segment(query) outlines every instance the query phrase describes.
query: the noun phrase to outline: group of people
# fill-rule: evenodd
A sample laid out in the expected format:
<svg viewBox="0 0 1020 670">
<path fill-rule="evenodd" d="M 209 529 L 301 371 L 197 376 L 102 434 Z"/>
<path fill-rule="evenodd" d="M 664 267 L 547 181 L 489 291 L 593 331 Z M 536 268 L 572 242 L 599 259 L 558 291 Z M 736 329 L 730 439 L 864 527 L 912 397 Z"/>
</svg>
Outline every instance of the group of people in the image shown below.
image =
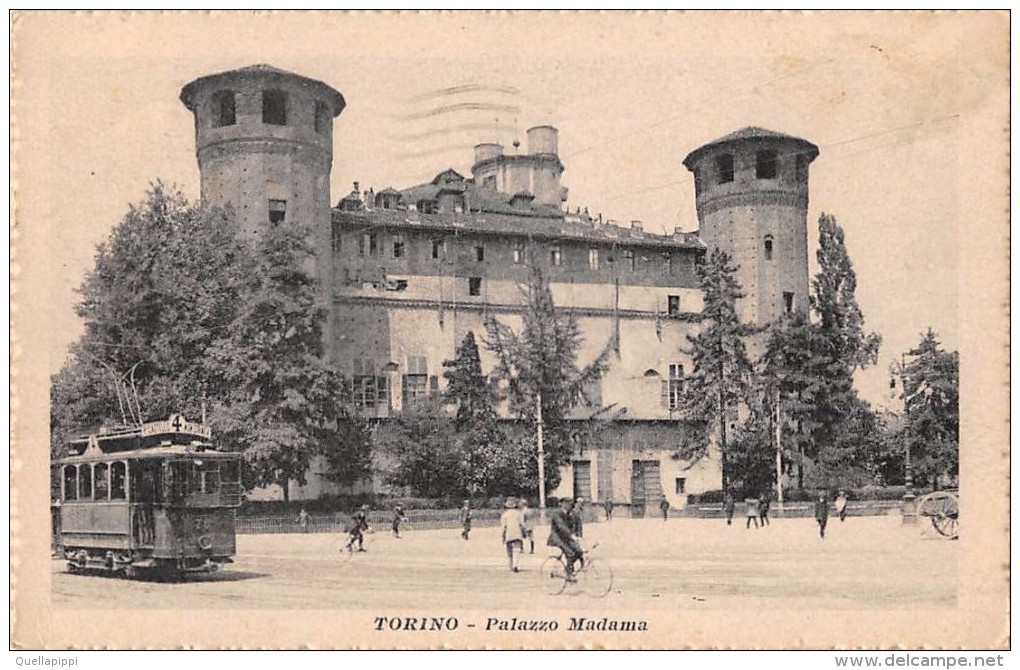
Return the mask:
<svg viewBox="0 0 1020 670">
<path fill-rule="evenodd" d="M 508 496 L 504 506 L 504 511 L 500 518 L 501 534 L 501 540 L 505 547 L 510 571 L 519 573 L 519 557 L 523 552 L 525 540 L 529 542 L 529 553 L 534 554 L 534 531 L 536 519 L 535 512 L 529 509 L 527 500 L 523 498 L 519 500 Z"/>
<path fill-rule="evenodd" d="M 751 528 L 752 522 L 756 529 L 770 524 L 769 514 L 771 505 L 771 496 L 769 492 L 763 492 L 759 498 L 750 497 L 745 499 L 744 503 L 746 511 L 746 521 L 745 528 Z M 724 498 L 723 509 L 726 517 L 727 525 L 731 525 L 735 511 L 735 502 L 732 496 L 727 493 Z"/>
</svg>

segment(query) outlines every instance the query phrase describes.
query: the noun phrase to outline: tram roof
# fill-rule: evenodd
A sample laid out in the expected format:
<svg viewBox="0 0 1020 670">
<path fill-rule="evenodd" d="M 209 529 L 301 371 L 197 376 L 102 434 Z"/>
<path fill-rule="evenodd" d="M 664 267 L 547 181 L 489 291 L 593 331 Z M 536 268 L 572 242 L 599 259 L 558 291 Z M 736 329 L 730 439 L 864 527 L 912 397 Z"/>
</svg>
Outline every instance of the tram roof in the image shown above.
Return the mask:
<svg viewBox="0 0 1020 670">
<path fill-rule="evenodd" d="M 119 451 L 94 453 L 87 453 L 71 455 L 58 460 L 57 464 L 72 464 L 92 462 L 110 462 L 120 460 L 162 459 L 173 458 L 215 459 L 222 460 L 239 457 L 240 452 L 231 452 L 217 451 L 213 445 L 206 443 L 198 443 L 189 445 L 171 445 Z"/>
</svg>

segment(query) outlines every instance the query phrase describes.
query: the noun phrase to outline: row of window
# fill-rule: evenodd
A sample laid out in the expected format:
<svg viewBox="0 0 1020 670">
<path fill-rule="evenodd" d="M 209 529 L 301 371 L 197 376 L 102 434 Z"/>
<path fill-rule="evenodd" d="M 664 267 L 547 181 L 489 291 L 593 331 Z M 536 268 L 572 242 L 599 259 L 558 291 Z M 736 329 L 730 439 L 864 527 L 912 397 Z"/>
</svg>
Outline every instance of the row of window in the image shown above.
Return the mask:
<svg viewBox="0 0 1020 670">
<path fill-rule="evenodd" d="M 379 233 L 370 232 L 362 234 L 358 239 L 358 256 L 363 257 L 379 257 L 382 253 Z M 408 253 L 407 240 L 403 234 L 391 234 L 389 253 L 394 259 L 406 258 Z M 430 258 L 434 260 L 445 260 L 450 254 L 447 238 L 431 238 L 430 243 Z M 619 253 L 624 268 L 633 271 L 637 269 L 639 260 L 645 263 L 651 259 L 647 256 L 636 256 L 632 249 L 624 249 Z M 525 264 L 528 258 L 528 245 L 523 241 L 514 241 L 511 247 L 511 259 L 514 264 Z M 548 247 L 550 266 L 564 266 L 565 257 L 561 245 L 553 244 Z M 604 263 L 599 249 L 592 248 L 587 250 L 587 268 L 597 270 Z M 483 243 L 474 243 L 472 249 L 472 259 L 477 262 L 484 262 L 486 258 L 486 249 Z M 338 226 L 334 226 L 332 238 L 332 250 L 339 253 L 342 249 L 341 233 Z M 671 272 L 675 261 L 672 255 L 663 254 Z M 614 256 L 610 255 L 603 260 L 608 264 L 615 262 Z"/>
<path fill-rule="evenodd" d="M 289 97 L 287 92 L 276 89 L 267 89 L 262 91 L 262 124 L 286 126 L 288 122 Z M 235 125 L 237 121 L 237 92 L 229 90 L 222 90 L 214 93 L 212 97 L 213 110 L 212 119 L 213 128 Z M 316 133 L 324 134 L 328 132 L 332 117 L 328 107 L 323 101 L 314 101 L 314 128 Z"/>
<path fill-rule="evenodd" d="M 591 461 L 573 461 L 573 495 L 575 499 L 594 500 L 592 493 L 591 478 Z M 675 494 L 684 494 L 686 491 L 686 477 L 675 477 Z M 602 497 L 606 499 L 611 499 L 611 491 L 608 496 L 604 493 Z M 604 487 L 600 477 L 600 488 Z"/>
<path fill-rule="evenodd" d="M 354 375 L 353 380 L 353 400 L 355 405 L 363 409 L 373 409 L 377 407 L 389 407 L 390 403 L 388 378 L 384 376 L 368 375 Z M 439 388 L 438 377 L 434 375 L 420 374 L 404 374 L 402 378 L 402 396 L 404 407 L 409 406 L 432 395 L 438 394 Z"/>
<path fill-rule="evenodd" d="M 755 155 L 755 175 L 757 179 L 774 179 L 778 176 L 780 164 L 780 157 L 776 150 L 766 149 L 757 151 Z M 715 156 L 716 184 L 731 183 L 735 179 L 734 158 L 733 154 L 726 153 Z M 796 178 L 799 181 L 806 181 L 808 161 L 804 155 L 798 154 L 795 156 Z"/>
<path fill-rule="evenodd" d="M 115 461 L 111 463 L 64 465 L 62 479 L 63 501 L 107 501 L 126 500 L 128 491 L 128 471 L 126 461 Z M 239 466 L 237 461 L 220 461 L 210 460 L 176 461 L 168 464 L 170 471 L 169 480 L 176 498 L 189 494 L 213 494 L 219 492 L 221 482 L 225 484 L 236 484 L 239 480 Z M 130 477 L 131 499 L 136 502 L 153 502 L 161 499 L 163 495 L 161 463 L 156 460 L 147 459 L 132 462 Z"/>
<path fill-rule="evenodd" d="M 126 500 L 126 463 L 122 461 L 117 461 L 112 463 L 98 463 L 94 467 L 90 464 L 72 465 L 64 465 L 63 476 L 63 499 L 68 501 L 75 500 Z"/>
</svg>

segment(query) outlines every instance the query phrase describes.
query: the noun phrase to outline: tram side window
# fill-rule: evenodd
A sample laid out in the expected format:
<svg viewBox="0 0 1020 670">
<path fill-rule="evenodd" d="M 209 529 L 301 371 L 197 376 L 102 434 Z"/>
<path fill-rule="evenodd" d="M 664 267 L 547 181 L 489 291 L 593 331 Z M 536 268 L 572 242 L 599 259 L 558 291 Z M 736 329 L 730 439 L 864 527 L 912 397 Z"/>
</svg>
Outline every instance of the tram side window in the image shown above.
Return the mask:
<svg viewBox="0 0 1020 670">
<path fill-rule="evenodd" d="M 83 464 L 79 466 L 78 477 L 78 491 L 79 499 L 84 500 L 90 500 L 92 497 L 92 466 L 89 464 Z"/>
<path fill-rule="evenodd" d="M 64 500 L 77 500 L 77 468 L 73 465 L 68 465 L 64 467 Z"/>
<path fill-rule="evenodd" d="M 117 461 L 111 464 L 110 500 L 122 500 L 126 498 L 126 464 L 122 461 Z"/>
<path fill-rule="evenodd" d="M 109 485 L 109 465 L 105 463 L 97 463 L 94 468 L 94 498 L 97 500 L 108 500 L 110 488 Z"/>
<path fill-rule="evenodd" d="M 189 462 L 176 461 L 167 464 L 165 487 L 169 495 L 170 501 L 176 503 L 182 501 L 188 492 L 188 472 Z"/>
</svg>

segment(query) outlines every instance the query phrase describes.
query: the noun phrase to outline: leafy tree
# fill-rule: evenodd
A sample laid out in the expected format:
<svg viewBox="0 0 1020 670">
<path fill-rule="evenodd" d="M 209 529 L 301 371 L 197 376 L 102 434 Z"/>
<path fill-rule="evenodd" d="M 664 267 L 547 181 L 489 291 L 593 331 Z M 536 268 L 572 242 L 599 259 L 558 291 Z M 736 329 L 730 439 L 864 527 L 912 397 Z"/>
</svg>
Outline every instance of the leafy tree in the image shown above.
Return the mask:
<svg viewBox="0 0 1020 670">
<path fill-rule="evenodd" d="M 757 497 L 765 492 L 770 491 L 775 480 L 774 448 L 770 438 L 771 423 L 765 407 L 760 405 L 752 410 L 748 419 L 737 427 L 729 437 L 728 460 L 730 477 L 729 488 L 737 498 L 749 496 Z"/>
<path fill-rule="evenodd" d="M 482 372 L 479 350 L 473 333 L 469 332 L 457 349 L 455 359 L 443 362 L 447 384 L 445 402 L 457 406 L 453 424 L 457 433 L 456 448 L 461 456 L 461 487 L 464 493 L 475 496 L 483 493 L 489 495 L 527 492 L 537 487 L 537 464 L 532 444 L 511 440 L 499 425 L 495 404 L 495 394 L 488 379 Z"/>
<path fill-rule="evenodd" d="M 553 490 L 559 483 L 559 467 L 569 462 L 573 448 L 568 417 L 570 410 L 585 401 L 584 390 L 598 380 L 607 368 L 612 347 L 609 343 L 592 362 L 582 368 L 578 367 L 577 357 L 583 340 L 578 322 L 572 314 L 561 314 L 556 309 L 548 283 L 537 266 L 533 266 L 525 294 L 522 329 L 520 335 L 494 318 L 487 319 L 484 345 L 497 356 L 493 377 L 505 386 L 506 397 L 511 412 L 533 427 L 537 425 L 537 399 L 541 399 L 545 460 L 546 490 Z"/>
<path fill-rule="evenodd" d="M 439 401 L 430 398 L 405 406 L 401 412 L 379 429 L 376 435 L 376 444 L 381 458 L 391 463 L 386 479 L 392 485 L 407 487 L 419 495 L 429 497 L 448 497 L 460 490 L 463 464 L 461 454 L 452 446 L 454 431 L 451 419 L 447 415 Z"/>
<path fill-rule="evenodd" d="M 829 351 L 825 352 L 834 362 L 845 368 L 846 373 L 852 376 L 853 372 L 876 362 L 881 339 L 877 333 L 865 333 L 863 315 L 856 301 L 855 293 L 857 284 L 856 276 L 845 245 L 844 232 L 834 217 L 823 213 L 819 219 L 819 247 L 817 253 L 819 271 L 813 280 L 811 301 L 821 332 L 827 340 Z"/>
<path fill-rule="evenodd" d="M 180 192 L 156 182 L 139 205 L 132 205 L 123 220 L 97 249 L 95 264 L 79 288 L 81 299 L 76 311 L 84 324 L 84 335 L 71 347 L 69 360 L 51 382 L 51 452 L 61 453 L 68 437 L 78 431 L 93 430 L 103 423 L 161 418 L 178 411 L 193 417 L 201 416 L 203 398 L 217 394 L 216 377 L 209 375 L 205 364 L 209 348 L 226 334 L 239 309 L 241 292 L 254 264 L 252 254 L 239 238 L 231 212 L 189 203 Z"/>
<path fill-rule="evenodd" d="M 696 336 L 688 336 L 693 366 L 692 372 L 685 380 L 683 395 L 684 419 L 700 421 L 717 428 L 722 461 L 722 482 L 724 490 L 729 490 L 731 478 L 728 449 L 728 423 L 736 423 L 742 409 L 753 405 L 754 387 L 754 371 L 745 346 L 745 338 L 755 331 L 740 322 L 736 310 L 736 301 L 742 297 L 741 288 L 735 277 L 737 266 L 732 265 L 728 254 L 716 248 L 698 270 L 704 301 L 701 316 L 701 327 Z"/>
<path fill-rule="evenodd" d="M 317 302 L 315 278 L 311 271 L 313 255 L 307 229 L 298 222 L 267 228 L 259 239 L 255 272 L 249 277 L 240 308 L 227 336 L 212 350 L 210 363 L 222 385 L 221 399 L 214 407 L 213 420 L 219 427 L 224 441 L 245 453 L 251 485 L 279 484 L 288 500 L 290 480 L 303 484 L 312 456 L 322 452 L 323 445 L 338 446 L 342 434 L 337 421 L 350 421 L 353 417 L 337 415 L 336 405 L 344 403 L 343 381 L 323 360 L 323 338 L 324 311 Z M 347 436 L 357 438 L 361 432 L 356 429 Z"/>
<path fill-rule="evenodd" d="M 929 328 L 918 345 L 906 353 L 908 360 L 902 371 L 905 418 L 905 438 L 910 444 L 912 469 L 917 483 L 937 486 L 940 475 L 956 477 L 959 471 L 959 358 L 957 352 L 947 352 L 942 349 L 935 333 Z"/>
</svg>

